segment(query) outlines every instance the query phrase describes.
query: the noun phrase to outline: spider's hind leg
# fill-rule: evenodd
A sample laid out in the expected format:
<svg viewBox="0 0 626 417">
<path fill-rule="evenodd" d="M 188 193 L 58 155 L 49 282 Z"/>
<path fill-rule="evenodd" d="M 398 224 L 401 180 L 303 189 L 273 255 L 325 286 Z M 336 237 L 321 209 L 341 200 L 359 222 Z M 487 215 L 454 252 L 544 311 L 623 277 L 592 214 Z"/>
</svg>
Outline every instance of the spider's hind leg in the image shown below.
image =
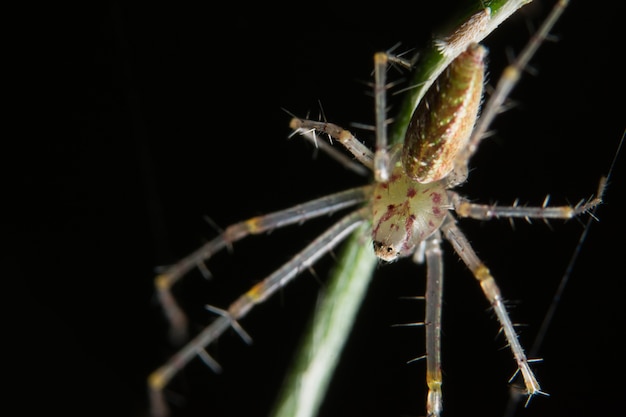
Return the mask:
<svg viewBox="0 0 626 417">
<path fill-rule="evenodd" d="M 524 380 L 528 401 L 535 395 L 544 394 L 530 366 L 530 361 L 526 356 L 505 306 L 500 290 L 494 278 L 487 267 L 479 258 L 471 246 L 467 238 L 458 227 L 454 218 L 449 214 L 441 229 L 445 237 L 451 244 L 456 252 L 470 270 L 479 283 L 484 294 L 496 315 L 511 351 L 517 364 L 517 373 L 521 374 Z"/>
</svg>

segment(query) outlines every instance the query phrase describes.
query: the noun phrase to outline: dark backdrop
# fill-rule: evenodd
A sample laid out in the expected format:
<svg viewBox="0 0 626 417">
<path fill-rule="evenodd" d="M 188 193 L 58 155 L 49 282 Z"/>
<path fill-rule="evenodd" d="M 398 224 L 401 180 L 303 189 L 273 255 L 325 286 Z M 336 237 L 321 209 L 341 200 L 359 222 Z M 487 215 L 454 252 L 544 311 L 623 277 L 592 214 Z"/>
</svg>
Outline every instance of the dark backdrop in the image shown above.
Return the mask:
<svg viewBox="0 0 626 417">
<path fill-rule="evenodd" d="M 282 110 L 317 117 L 320 101 L 327 119 L 342 125 L 373 122 L 372 100 L 368 95 L 373 53 L 401 42 L 404 48 L 420 47 L 455 8 L 454 4 L 416 5 L 407 10 L 401 1 L 367 6 L 302 3 L 283 6 L 227 4 L 222 7 L 155 2 L 132 3 L 115 2 L 74 6 L 52 5 L 25 11 L 17 33 L 19 57 L 4 64 L 17 70 L 19 129 L 5 137 L 7 173 L 4 178 L 7 244 L 4 280 L 9 315 L 4 344 L 18 348 L 4 359 L 18 372 L 9 381 L 17 395 L 5 398 L 4 407 L 21 406 L 23 413 L 42 410 L 70 415 L 146 416 L 145 377 L 173 352 L 152 290 L 153 267 L 174 261 L 217 233 L 202 218 L 207 215 L 220 226 L 365 182 L 296 138 L 287 140 L 289 116 Z M 561 40 L 544 46 L 532 63 L 536 74 L 525 77 L 512 96 L 518 105 L 497 120 L 494 135 L 473 159 L 470 180 L 460 191 L 480 202 L 541 204 L 548 192 L 554 205 L 575 202 L 595 192 L 599 178 L 607 172 L 624 129 L 623 34 L 618 11 L 575 0 L 555 30 Z M 624 329 L 624 155 L 582 250 L 540 355 L 546 361 L 535 368 L 549 398 L 537 398 L 518 416 L 618 416 L 623 373 L 620 334 Z M 398 299 L 423 292 L 424 269 L 407 261 L 379 268 L 323 409 L 323 416 L 421 416 L 425 397 L 424 364 L 404 364 L 424 352 L 422 330 L 390 328 L 391 324 L 423 319 L 423 305 Z M 212 351 L 225 370 L 218 377 L 196 360 L 170 387 L 178 415 L 266 416 L 333 259 L 327 256 L 316 268 L 317 277 L 307 273 L 241 322 L 255 340 L 249 347 L 229 332 Z M 447 244 L 444 325 L 445 415 L 502 416 L 514 364 L 477 285 Z M 497 278 L 521 328 L 523 345 L 530 346 L 583 229 L 580 222 L 523 223 L 462 221 L 461 226 Z M 283 262 L 327 224 L 323 221 L 244 241 L 208 263 L 215 278 L 208 284 L 195 272 L 177 289 L 182 303 L 190 310 L 194 332 L 212 318 L 201 306 L 208 303 L 222 307 Z M 508 53 L 519 51 L 528 37 L 528 26 L 537 26 L 551 5 L 536 2 L 489 37 L 491 80 L 496 80 Z M 369 132 L 353 130 L 366 141 L 371 139 Z"/>
</svg>

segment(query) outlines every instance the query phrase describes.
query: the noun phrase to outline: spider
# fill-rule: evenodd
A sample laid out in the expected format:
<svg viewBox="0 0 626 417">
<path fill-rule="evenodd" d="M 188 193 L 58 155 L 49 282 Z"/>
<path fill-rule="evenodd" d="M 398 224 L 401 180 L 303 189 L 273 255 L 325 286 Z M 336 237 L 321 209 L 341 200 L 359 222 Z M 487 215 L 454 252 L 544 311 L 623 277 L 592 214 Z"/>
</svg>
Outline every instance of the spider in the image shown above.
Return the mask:
<svg viewBox="0 0 626 417">
<path fill-rule="evenodd" d="M 358 229 L 369 230 L 369 247 L 381 262 L 391 262 L 410 256 L 416 263 L 425 263 L 427 268 L 426 319 L 427 416 L 440 416 L 443 408 L 440 348 L 441 339 L 442 241 L 447 241 L 473 274 L 497 317 L 525 386 L 528 399 L 543 393 L 518 338 L 495 280 L 487 267 L 475 253 L 456 221 L 459 216 L 482 220 L 508 218 L 568 219 L 589 211 L 601 202 L 602 183 L 595 197 L 573 206 L 548 206 L 547 201 L 539 207 L 503 206 L 472 203 L 454 190 L 468 178 L 468 164 L 491 122 L 531 57 L 565 7 L 565 2 L 559 2 L 523 52 L 506 70 L 490 99 L 482 109 L 485 49 L 478 42 L 525 2 L 519 2 L 508 11 L 493 13 L 489 7 L 476 12 L 451 35 L 437 43 L 444 62 L 429 77 L 430 81 L 415 89 L 415 101 L 403 141 L 387 140 L 386 71 L 389 62 L 410 67 L 410 62 L 389 53 L 375 54 L 376 148 L 373 153 L 348 131 L 334 124 L 295 117 L 289 123 L 294 132 L 317 142 L 318 134 L 324 134 L 339 142 L 362 164 L 373 172 L 375 183 L 329 195 L 283 210 L 249 219 L 229 226 L 218 236 L 182 260 L 162 271 L 156 280 L 159 297 L 175 331 L 186 328 L 185 319 L 170 291 L 171 286 L 192 268 L 205 269 L 203 262 L 219 251 L 247 236 L 302 222 L 351 207 L 356 207 L 277 270 L 236 300 L 225 310 L 209 307 L 218 317 L 169 361 L 149 377 L 154 411 L 167 409 L 160 392 L 170 379 L 192 358 L 197 356 L 217 372 L 221 367 L 204 349 L 231 327 L 246 341 L 252 340 L 238 323 L 255 305 L 264 301 Z"/>
</svg>

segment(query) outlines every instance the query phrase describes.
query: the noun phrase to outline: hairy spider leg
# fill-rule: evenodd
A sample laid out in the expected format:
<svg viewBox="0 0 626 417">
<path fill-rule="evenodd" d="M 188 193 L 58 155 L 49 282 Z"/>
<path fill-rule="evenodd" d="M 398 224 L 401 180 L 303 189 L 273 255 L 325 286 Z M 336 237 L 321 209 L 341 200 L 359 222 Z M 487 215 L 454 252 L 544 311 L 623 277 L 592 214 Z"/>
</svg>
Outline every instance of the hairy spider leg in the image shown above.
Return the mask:
<svg viewBox="0 0 626 417">
<path fill-rule="evenodd" d="M 262 302 L 347 237 L 367 216 L 362 209 L 358 209 L 340 220 L 275 272 L 256 285 L 234 302 L 213 322 L 189 342 L 163 365 L 149 375 L 148 382 L 152 413 L 156 416 L 168 416 L 168 409 L 163 396 L 163 390 L 169 382 L 189 361 L 198 355 L 213 371 L 220 372 L 220 367 L 208 354 L 204 349 L 219 338 L 228 328 L 233 327 L 247 340 L 248 338 L 237 323 L 254 305 Z M 185 273 L 206 261 L 217 252 L 250 235 L 262 233 L 274 229 L 304 222 L 317 217 L 360 204 L 368 200 L 372 186 L 363 186 L 336 193 L 266 215 L 254 217 L 227 227 L 225 231 L 158 275 L 155 282 L 159 298 L 163 306 L 166 316 L 171 320 L 172 330 L 178 339 L 186 330 L 186 317 L 171 294 L 171 288 Z"/>
</svg>

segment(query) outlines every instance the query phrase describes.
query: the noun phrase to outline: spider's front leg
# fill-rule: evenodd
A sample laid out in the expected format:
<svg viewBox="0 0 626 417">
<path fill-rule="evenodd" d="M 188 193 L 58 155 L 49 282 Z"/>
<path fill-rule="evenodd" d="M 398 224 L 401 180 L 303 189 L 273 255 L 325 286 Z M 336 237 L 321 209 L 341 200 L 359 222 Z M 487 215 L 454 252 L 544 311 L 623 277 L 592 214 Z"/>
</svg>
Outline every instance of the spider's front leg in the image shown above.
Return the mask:
<svg viewBox="0 0 626 417">
<path fill-rule="evenodd" d="M 209 309 L 220 316 L 185 345 L 164 364 L 149 375 L 148 382 L 152 416 L 167 416 L 169 412 L 163 391 L 174 376 L 194 358 L 199 357 L 214 371 L 219 372 L 221 366 L 204 350 L 230 328 L 234 328 L 247 342 L 251 340 L 237 323 L 256 305 L 264 301 L 342 241 L 366 219 L 365 209 L 360 208 L 345 216 L 274 272 L 257 284 L 236 300 L 225 310 L 213 307 Z M 180 336 L 186 330 L 186 326 L 181 327 L 186 321 L 184 314 L 176 302 L 171 292 L 172 286 L 193 268 L 199 267 L 215 253 L 250 235 L 290 225 L 301 223 L 316 217 L 360 204 L 367 200 L 372 187 L 364 186 L 325 196 L 290 208 L 265 215 L 254 217 L 227 227 L 224 232 L 178 262 L 162 271 L 155 280 L 158 295 L 168 319 L 179 318 L 169 323 L 175 335 Z"/>
<path fill-rule="evenodd" d="M 155 285 L 159 300 L 170 325 L 170 338 L 174 344 L 179 344 L 187 338 L 186 317 L 171 292 L 173 286 L 192 269 L 197 268 L 208 276 L 205 264 L 214 254 L 242 239 L 250 235 L 263 233 L 275 229 L 303 222 L 362 202 L 367 194 L 366 188 L 356 188 L 333 194 L 266 215 L 258 216 L 230 225 L 218 236 L 203 245 L 196 250 L 174 264 L 161 269 L 155 280 Z"/>
<path fill-rule="evenodd" d="M 387 131 L 387 127 L 390 122 L 387 118 L 387 91 L 390 85 L 387 84 L 386 72 L 390 63 L 399 65 L 411 70 L 413 65 L 411 61 L 406 60 L 399 56 L 393 55 L 387 52 L 379 52 L 374 55 L 374 66 L 375 82 L 374 87 L 376 146 L 373 164 L 374 177 L 377 182 L 384 182 L 389 181 L 392 168 L 392 163 L 389 151 L 389 143 Z"/>
</svg>

